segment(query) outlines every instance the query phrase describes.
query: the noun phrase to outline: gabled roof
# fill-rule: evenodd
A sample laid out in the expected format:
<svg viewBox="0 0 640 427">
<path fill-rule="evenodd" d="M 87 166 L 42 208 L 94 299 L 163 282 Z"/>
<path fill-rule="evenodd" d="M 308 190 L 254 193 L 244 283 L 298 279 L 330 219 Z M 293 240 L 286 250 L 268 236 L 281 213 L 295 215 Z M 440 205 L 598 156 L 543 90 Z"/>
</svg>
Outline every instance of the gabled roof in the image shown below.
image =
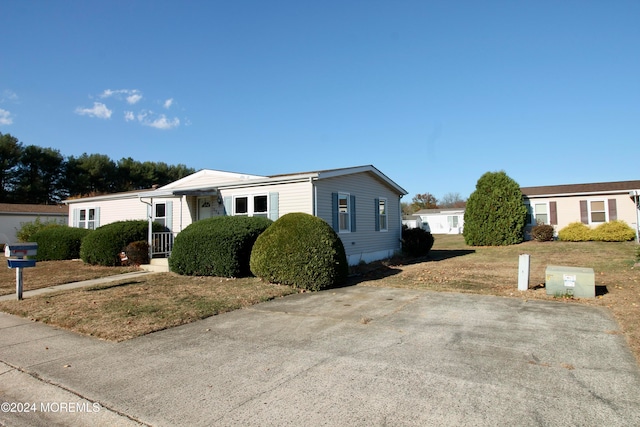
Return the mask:
<svg viewBox="0 0 640 427">
<path fill-rule="evenodd" d="M 39 214 L 67 216 L 69 211 L 68 206 L 64 205 L 47 205 L 25 204 L 0 203 L 0 214 L 10 214 L 35 215 Z"/>
<path fill-rule="evenodd" d="M 579 184 L 558 185 L 529 187 L 522 187 L 521 191 L 526 197 L 535 196 L 566 196 L 581 195 L 598 194 L 627 193 L 633 190 L 640 191 L 640 179 L 633 181 L 623 181 Z"/>
</svg>

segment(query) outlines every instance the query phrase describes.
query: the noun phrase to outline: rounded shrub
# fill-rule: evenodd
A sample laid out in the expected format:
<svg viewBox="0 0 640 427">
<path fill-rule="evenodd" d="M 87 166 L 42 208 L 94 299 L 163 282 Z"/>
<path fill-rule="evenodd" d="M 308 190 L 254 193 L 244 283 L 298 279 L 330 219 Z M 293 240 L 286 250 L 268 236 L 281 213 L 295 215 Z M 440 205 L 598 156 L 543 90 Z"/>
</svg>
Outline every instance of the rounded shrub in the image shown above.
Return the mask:
<svg viewBox="0 0 640 427">
<path fill-rule="evenodd" d="M 533 227 L 530 233 L 532 239 L 541 242 L 552 241 L 554 237 L 554 228 L 552 225 L 544 224 L 540 224 Z"/>
<path fill-rule="evenodd" d="M 569 224 L 558 232 L 558 236 L 559 240 L 564 241 L 572 241 L 574 242 L 587 241 L 591 240 L 591 229 L 586 225 L 580 222 L 575 222 Z"/>
<path fill-rule="evenodd" d="M 308 290 L 317 291 L 342 284 L 347 279 L 348 267 L 345 251 L 342 242 L 336 233 L 324 220 L 305 213 L 290 213 L 281 217 L 258 238 L 251 253 L 250 266 L 254 275 L 272 283 L 284 284 Z"/>
<path fill-rule="evenodd" d="M 631 240 L 635 238 L 635 230 L 622 220 L 615 220 L 610 222 L 604 223 L 592 230 L 591 236 L 592 240 L 610 242 L 622 242 Z"/>
<path fill-rule="evenodd" d="M 31 240 L 38 243 L 37 260 L 41 261 L 54 260 L 65 260 L 76 259 L 80 257 L 80 253 L 81 243 L 84 237 L 93 231 L 92 230 L 65 226 L 43 227 L 41 230 L 30 236 Z"/>
<path fill-rule="evenodd" d="M 120 221 L 104 225 L 91 232 L 82 240 L 82 244 L 80 250 L 80 257 L 86 263 L 94 265 L 113 266 L 120 265 L 121 261 L 119 256 L 131 242 L 147 240 L 148 236 L 148 222 L 143 220 L 129 220 L 127 221 Z M 157 223 L 153 223 L 153 231 L 159 232 L 167 229 Z"/>
<path fill-rule="evenodd" d="M 432 234 L 421 228 L 409 228 L 403 225 L 402 232 L 402 249 L 405 254 L 415 257 L 424 256 L 428 254 L 434 243 L 434 238 Z"/>
<path fill-rule="evenodd" d="M 187 227 L 176 237 L 171 255 L 169 259 L 169 266 L 171 271 L 184 275 L 234 277 L 241 277 L 250 275 L 249 262 L 252 248 L 259 235 L 271 225 L 273 221 L 260 217 L 228 216 L 219 216 L 195 222 Z"/>
</svg>

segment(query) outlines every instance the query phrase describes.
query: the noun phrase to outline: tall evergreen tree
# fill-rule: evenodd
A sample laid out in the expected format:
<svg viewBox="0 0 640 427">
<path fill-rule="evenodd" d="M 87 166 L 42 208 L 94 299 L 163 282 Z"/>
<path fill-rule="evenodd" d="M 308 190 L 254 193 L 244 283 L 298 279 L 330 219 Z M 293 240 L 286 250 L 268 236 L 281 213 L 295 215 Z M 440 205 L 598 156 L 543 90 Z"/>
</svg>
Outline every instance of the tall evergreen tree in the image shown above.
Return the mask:
<svg viewBox="0 0 640 427">
<path fill-rule="evenodd" d="M 17 170 L 23 150 L 22 144 L 14 137 L 9 134 L 4 134 L 0 133 L 0 202 L 6 203 L 12 201 L 17 179 Z"/>
<path fill-rule="evenodd" d="M 519 185 L 504 172 L 487 172 L 477 181 L 476 190 L 468 197 L 464 218 L 464 236 L 466 244 L 473 246 L 493 246 L 508 245 L 520 243 L 524 240 L 524 233 L 527 211 Z"/>
</svg>

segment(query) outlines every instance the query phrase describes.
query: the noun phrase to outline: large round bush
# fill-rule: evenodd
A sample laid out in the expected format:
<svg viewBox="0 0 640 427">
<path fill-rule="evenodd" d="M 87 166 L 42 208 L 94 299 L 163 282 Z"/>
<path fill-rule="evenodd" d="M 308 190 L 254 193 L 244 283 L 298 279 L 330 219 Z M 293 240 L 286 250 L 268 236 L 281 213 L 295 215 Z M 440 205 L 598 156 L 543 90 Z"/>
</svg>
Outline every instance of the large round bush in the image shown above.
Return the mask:
<svg viewBox="0 0 640 427">
<path fill-rule="evenodd" d="M 38 243 L 37 261 L 58 260 L 67 260 L 79 258 L 80 254 L 81 243 L 84 237 L 88 235 L 93 230 L 64 226 L 56 226 L 42 229 L 31 236 L 32 241 Z"/>
<path fill-rule="evenodd" d="M 342 242 L 333 229 L 322 219 L 303 213 L 290 213 L 281 217 L 258 238 L 253 248 L 250 263 L 252 274 L 270 282 L 291 285 L 299 288 L 317 291 L 344 283 L 348 273 L 348 266 L 344 248 Z"/>
<path fill-rule="evenodd" d="M 132 242 L 148 239 L 148 222 L 143 220 L 130 220 L 128 221 L 120 221 L 104 225 L 98 228 L 89 234 L 83 239 L 80 251 L 80 257 L 86 263 L 94 265 L 115 266 L 120 264 L 119 254 Z M 167 230 L 166 228 L 153 222 L 153 231 L 158 232 Z"/>
<path fill-rule="evenodd" d="M 558 232 L 558 236 L 559 240 L 564 241 L 570 241 L 574 242 L 587 241 L 591 240 L 591 229 L 586 225 L 580 222 L 574 222 L 569 224 L 563 228 Z"/>
<path fill-rule="evenodd" d="M 198 221 L 188 226 L 176 237 L 171 255 L 169 259 L 169 266 L 171 271 L 184 275 L 234 277 L 241 277 L 250 275 L 249 263 L 252 247 L 259 235 L 273 223 L 270 219 L 260 217 L 222 216 Z"/>
<path fill-rule="evenodd" d="M 628 225 L 625 221 L 619 220 L 616 220 L 601 224 L 593 230 L 591 234 L 592 240 L 610 242 L 619 242 L 628 241 L 634 239 L 636 234 L 634 229 Z"/>
<path fill-rule="evenodd" d="M 403 225 L 402 232 L 402 249 L 405 254 L 415 257 L 426 256 L 434 245 L 434 238 L 432 234 L 421 228 L 409 228 Z"/>
</svg>

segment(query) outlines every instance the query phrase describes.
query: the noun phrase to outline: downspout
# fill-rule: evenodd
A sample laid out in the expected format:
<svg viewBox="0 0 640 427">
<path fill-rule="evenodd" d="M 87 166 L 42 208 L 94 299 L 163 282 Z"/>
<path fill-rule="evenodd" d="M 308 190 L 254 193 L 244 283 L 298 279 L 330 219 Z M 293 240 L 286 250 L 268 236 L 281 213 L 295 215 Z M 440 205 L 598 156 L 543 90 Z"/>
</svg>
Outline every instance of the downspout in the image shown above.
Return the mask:
<svg viewBox="0 0 640 427">
<path fill-rule="evenodd" d="M 317 217 L 317 188 L 314 184 L 312 176 L 311 178 L 310 176 L 309 180 L 312 186 L 313 196 L 312 204 L 312 208 L 313 216 Z"/>
<path fill-rule="evenodd" d="M 633 196 L 636 210 L 636 225 L 635 229 L 636 233 L 636 244 L 640 243 L 639 229 L 640 227 L 640 207 L 638 203 L 638 190 L 634 190 L 629 194 Z"/>
</svg>

